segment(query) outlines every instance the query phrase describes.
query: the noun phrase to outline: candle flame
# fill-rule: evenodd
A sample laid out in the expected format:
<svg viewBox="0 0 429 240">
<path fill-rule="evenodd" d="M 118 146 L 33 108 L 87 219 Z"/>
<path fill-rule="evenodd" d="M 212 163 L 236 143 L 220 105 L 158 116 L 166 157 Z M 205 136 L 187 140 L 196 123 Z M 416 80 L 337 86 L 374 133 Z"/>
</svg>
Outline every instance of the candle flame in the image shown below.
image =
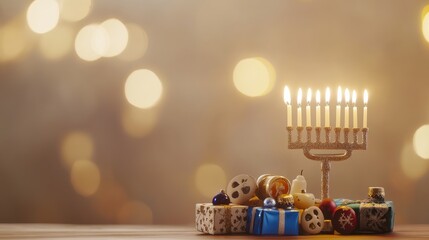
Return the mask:
<svg viewBox="0 0 429 240">
<path fill-rule="evenodd" d="M 330 89 L 331 88 L 327 87 L 325 93 L 325 101 L 327 105 L 329 105 L 330 99 Z"/>
<path fill-rule="evenodd" d="M 287 85 L 286 87 L 285 85 L 284 90 L 284 100 L 285 104 L 290 105 L 291 103 L 291 96 L 290 91 Z"/>
<path fill-rule="evenodd" d="M 321 96 L 319 95 L 321 95 L 319 90 L 317 90 L 316 93 L 316 102 L 319 106 L 320 104 Z"/>
<path fill-rule="evenodd" d="M 307 103 L 308 105 L 311 101 L 312 97 L 312 91 L 310 87 L 307 92 Z"/>
<path fill-rule="evenodd" d="M 337 103 L 340 104 L 341 104 L 342 100 L 342 90 L 340 86 L 338 87 L 337 96 Z"/>
<path fill-rule="evenodd" d="M 350 101 L 350 93 L 347 87 L 345 90 L 345 101 L 347 105 Z"/>
<path fill-rule="evenodd" d="M 301 105 L 302 99 L 302 89 L 300 88 L 298 89 L 297 100 L 297 104 L 300 105 Z"/>
<path fill-rule="evenodd" d="M 365 88 L 364 93 L 364 104 L 366 105 L 368 102 L 368 92 Z"/>
<path fill-rule="evenodd" d="M 355 106 L 356 105 L 357 95 L 356 91 L 354 90 L 353 89 L 352 96 L 352 102 Z"/>
</svg>

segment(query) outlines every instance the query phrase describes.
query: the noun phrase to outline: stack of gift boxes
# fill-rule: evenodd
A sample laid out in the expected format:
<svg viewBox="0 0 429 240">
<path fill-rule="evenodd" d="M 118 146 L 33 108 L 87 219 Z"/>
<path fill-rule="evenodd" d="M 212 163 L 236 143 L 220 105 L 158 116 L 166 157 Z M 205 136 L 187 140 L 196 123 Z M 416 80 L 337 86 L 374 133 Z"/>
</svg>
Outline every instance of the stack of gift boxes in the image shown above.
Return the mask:
<svg viewBox="0 0 429 240">
<path fill-rule="evenodd" d="M 333 199 L 316 199 L 313 194 L 306 191 L 307 184 L 302 172 L 291 183 L 286 177 L 269 174 L 265 174 L 255 179 L 249 175 L 241 174 L 232 178 L 226 187 L 226 191 L 222 190 L 214 196 L 211 203 L 196 203 L 196 229 L 201 232 L 211 234 L 241 234 L 245 233 L 257 235 L 287 235 L 330 234 L 385 233 L 392 232 L 394 224 L 394 212 L 393 203 L 384 199 L 385 195 L 383 187 L 370 187 L 367 198 L 363 200 Z"/>
</svg>

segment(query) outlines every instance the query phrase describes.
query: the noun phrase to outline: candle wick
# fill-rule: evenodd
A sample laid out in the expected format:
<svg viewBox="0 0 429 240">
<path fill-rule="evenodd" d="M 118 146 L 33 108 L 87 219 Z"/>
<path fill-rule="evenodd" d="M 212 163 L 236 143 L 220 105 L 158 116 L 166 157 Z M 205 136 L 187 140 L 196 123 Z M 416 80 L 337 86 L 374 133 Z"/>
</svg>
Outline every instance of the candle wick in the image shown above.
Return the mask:
<svg viewBox="0 0 429 240">
<path fill-rule="evenodd" d="M 304 174 L 303 173 L 303 170 L 302 169 L 300 175 Z"/>
</svg>

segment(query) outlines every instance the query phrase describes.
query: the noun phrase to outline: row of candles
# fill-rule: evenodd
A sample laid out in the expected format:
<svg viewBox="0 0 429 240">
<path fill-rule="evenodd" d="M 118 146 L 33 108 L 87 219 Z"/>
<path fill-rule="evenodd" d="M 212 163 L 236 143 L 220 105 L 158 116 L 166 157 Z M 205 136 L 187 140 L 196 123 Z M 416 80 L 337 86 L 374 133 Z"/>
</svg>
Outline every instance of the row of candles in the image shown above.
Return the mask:
<svg viewBox="0 0 429 240">
<path fill-rule="evenodd" d="M 292 116 L 291 95 L 288 87 L 285 85 L 284 92 L 284 100 L 287 106 L 287 126 L 292 128 Z M 341 128 L 341 108 L 343 92 L 341 87 L 338 87 L 337 95 L 336 116 L 336 121 L 335 128 Z M 326 87 L 325 96 L 325 104 L 324 108 L 325 118 L 325 127 L 330 127 L 330 89 Z M 350 92 L 346 87 L 344 94 L 346 107 L 344 109 L 344 128 L 349 128 L 349 115 Z M 307 93 L 306 118 L 306 126 L 311 128 L 311 112 L 312 90 L 308 89 Z M 297 126 L 302 128 L 302 110 L 301 106 L 302 98 L 302 90 L 303 89 L 299 88 L 297 96 Z M 352 103 L 353 105 L 352 109 L 353 115 L 353 128 L 358 128 L 358 118 L 356 102 L 357 100 L 357 94 L 355 90 L 353 90 L 351 96 Z M 321 108 L 320 104 L 321 100 L 321 94 L 318 89 L 316 92 L 316 127 L 321 127 Z M 367 113 L 368 93 L 365 89 L 363 96 L 364 107 L 363 108 L 363 128 L 367 128 Z"/>
</svg>

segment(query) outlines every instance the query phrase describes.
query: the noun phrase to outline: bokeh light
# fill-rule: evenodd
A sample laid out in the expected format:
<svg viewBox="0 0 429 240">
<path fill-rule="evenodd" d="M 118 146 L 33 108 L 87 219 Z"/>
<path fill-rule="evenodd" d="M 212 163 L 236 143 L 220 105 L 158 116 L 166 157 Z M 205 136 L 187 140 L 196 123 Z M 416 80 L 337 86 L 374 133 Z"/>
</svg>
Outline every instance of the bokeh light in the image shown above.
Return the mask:
<svg viewBox="0 0 429 240">
<path fill-rule="evenodd" d="M 427 42 L 429 42 L 429 5 L 428 5 L 424 7 L 422 13 L 422 32 L 424 37 Z"/>
<path fill-rule="evenodd" d="M 78 56 L 82 59 L 86 61 L 94 61 L 100 58 L 101 57 L 93 48 L 94 36 L 97 32 L 99 28 L 99 26 L 95 24 L 91 24 L 84 27 L 80 30 L 76 37 L 75 42 L 75 50 Z"/>
<path fill-rule="evenodd" d="M 236 66 L 233 73 L 233 81 L 236 88 L 243 94 L 247 96 L 254 97 L 261 96 L 265 95 L 271 91 L 274 85 L 276 76 L 275 71 L 270 62 L 263 58 L 258 57 L 256 58 L 249 58 L 241 60 Z"/>
<path fill-rule="evenodd" d="M 6 24 L 0 28 L 0 61 L 11 61 L 17 59 L 29 50 L 32 42 L 29 40 L 32 40 L 28 33 L 23 26 L 25 25 L 25 20 L 18 18 L 16 18 Z"/>
<path fill-rule="evenodd" d="M 415 180 L 420 178 L 426 174 L 428 167 L 429 161 L 423 159 L 416 155 L 416 154 L 413 149 L 413 145 L 411 143 L 407 143 L 402 150 L 401 157 L 401 168 L 405 175 L 411 179 Z"/>
<path fill-rule="evenodd" d="M 68 166 L 72 166 L 75 161 L 80 160 L 85 160 L 92 159 L 94 150 L 93 142 L 91 137 L 87 133 L 78 131 L 74 131 L 66 135 L 62 141 L 61 148 L 61 154 L 63 162 Z"/>
<path fill-rule="evenodd" d="M 91 9 L 92 5 L 92 1 L 90 0 L 57 0 L 59 1 L 60 9 L 60 15 L 61 19 L 72 22 L 75 22 L 81 20 L 86 17 L 89 13 Z"/>
<path fill-rule="evenodd" d="M 127 46 L 123 52 L 119 55 L 118 56 L 119 59 L 127 61 L 133 61 L 143 57 L 147 50 L 149 41 L 147 33 L 141 27 L 136 24 L 131 23 L 127 23 L 126 27 L 128 31 L 128 42 Z"/>
<path fill-rule="evenodd" d="M 418 128 L 414 134 L 413 139 L 413 146 L 416 153 L 420 157 L 425 159 L 429 159 L 429 125 L 424 125 L 419 128 Z"/>
<path fill-rule="evenodd" d="M 75 191 L 79 194 L 83 196 L 90 196 L 94 194 L 97 190 L 100 184 L 100 172 L 97 166 L 94 162 L 86 160 L 79 160 L 74 162 L 71 170 L 70 177 L 71 182 Z"/>
<path fill-rule="evenodd" d="M 41 36 L 39 44 L 40 50 L 43 56 L 48 59 L 55 60 L 65 56 L 72 48 L 73 40 L 73 30 L 69 26 L 62 25 L 47 33 Z"/>
<path fill-rule="evenodd" d="M 124 130 L 128 135 L 132 137 L 139 138 L 143 137 L 149 134 L 154 128 L 156 124 L 157 120 L 157 112 L 153 109 L 149 109 L 151 110 L 136 108 L 132 106 L 127 105 L 124 109 L 122 116 L 122 125 Z"/>
<path fill-rule="evenodd" d="M 160 80 L 157 75 L 153 72 L 147 69 L 140 69 L 131 73 L 127 79 L 125 85 L 125 96 L 129 103 L 136 107 L 145 109 L 153 107 L 160 99 L 162 94 L 163 88 Z"/>
<path fill-rule="evenodd" d="M 226 181 L 226 175 L 224 170 L 219 166 L 215 164 L 202 164 L 197 170 L 195 176 L 195 183 L 198 191 L 204 196 L 210 199 L 217 193 L 222 189 L 226 187 L 227 182 Z"/>
<path fill-rule="evenodd" d="M 106 30 L 105 28 L 100 25 L 96 25 L 96 26 L 93 30 L 90 40 L 91 48 L 97 55 L 101 57 L 105 55 L 109 48 L 110 43 L 109 34 Z"/>
<path fill-rule="evenodd" d="M 53 0 L 35 0 L 29 5 L 27 12 L 27 22 L 31 30 L 35 32 L 40 34 L 48 32 L 55 28 L 58 23 L 59 19 L 59 5 L 57 1 Z"/>
<path fill-rule="evenodd" d="M 127 45 L 128 41 L 128 31 L 125 25 L 119 20 L 112 18 L 114 19 L 109 19 L 105 21 L 100 25 L 105 31 L 107 35 L 107 41 L 106 41 L 108 46 L 106 48 L 103 52 L 98 52 L 104 57 L 111 57 L 116 56 L 123 52 Z"/>
<path fill-rule="evenodd" d="M 152 224 L 153 222 L 153 214 L 151 209 L 148 205 L 143 202 L 139 201 L 128 201 L 121 207 L 117 215 L 117 222 L 120 224 Z"/>
</svg>

